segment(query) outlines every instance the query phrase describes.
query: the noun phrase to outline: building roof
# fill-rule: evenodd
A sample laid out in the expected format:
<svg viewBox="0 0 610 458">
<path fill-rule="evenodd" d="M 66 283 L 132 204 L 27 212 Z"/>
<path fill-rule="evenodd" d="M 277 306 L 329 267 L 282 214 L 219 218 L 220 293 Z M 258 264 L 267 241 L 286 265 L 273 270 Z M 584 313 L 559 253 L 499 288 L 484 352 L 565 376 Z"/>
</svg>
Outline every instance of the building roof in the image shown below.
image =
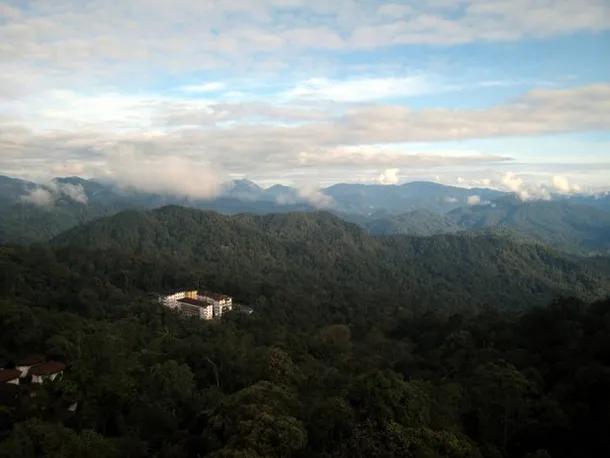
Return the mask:
<svg viewBox="0 0 610 458">
<path fill-rule="evenodd" d="M 55 362 L 51 361 L 52 362 L 47 362 L 36 366 L 32 368 L 29 372 L 33 375 L 40 376 L 45 375 L 49 375 L 57 373 L 65 369 L 65 364 L 59 362 Z"/>
<path fill-rule="evenodd" d="M 188 298 L 182 298 L 184 299 L 179 299 L 178 302 L 184 303 L 204 308 L 210 307 L 210 304 L 207 303 L 199 300 Z"/>
<path fill-rule="evenodd" d="M 21 375 L 21 371 L 16 369 L 2 369 L 4 370 L 0 370 L 0 383 L 3 383 L 11 381 L 16 379 L 20 377 Z"/>
<path fill-rule="evenodd" d="M 42 363 L 44 362 L 46 358 L 44 355 L 36 354 L 30 354 L 21 359 L 22 360 L 17 361 L 16 366 L 31 366 Z"/>
<path fill-rule="evenodd" d="M 231 299 L 231 297 L 230 296 L 218 293 L 211 292 L 205 291 L 201 291 L 197 293 L 199 296 L 212 298 L 212 299 L 216 300 Z"/>
<path fill-rule="evenodd" d="M 165 295 L 171 295 L 182 292 L 196 291 L 198 289 L 191 287 L 187 287 L 189 288 L 179 288 L 170 290 L 165 292 Z"/>
</svg>

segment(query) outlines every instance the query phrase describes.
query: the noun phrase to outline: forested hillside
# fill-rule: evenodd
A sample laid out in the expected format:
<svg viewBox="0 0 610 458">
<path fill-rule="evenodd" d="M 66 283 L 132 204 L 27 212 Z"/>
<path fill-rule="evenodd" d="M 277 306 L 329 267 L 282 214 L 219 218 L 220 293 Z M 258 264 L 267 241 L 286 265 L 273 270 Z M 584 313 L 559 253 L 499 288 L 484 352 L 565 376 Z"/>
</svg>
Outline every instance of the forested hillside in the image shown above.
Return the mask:
<svg viewBox="0 0 610 458">
<path fill-rule="evenodd" d="M 608 253 L 610 249 L 610 213 L 587 205 L 579 205 L 567 201 L 545 202 L 523 202 L 511 196 L 497 200 L 491 205 L 481 205 L 459 208 L 449 213 L 448 217 L 456 224 L 465 229 L 508 227 L 520 230 L 539 241 L 553 246 L 559 249 L 575 252 L 587 252 Z"/>
<path fill-rule="evenodd" d="M 13 246 L 0 248 L 0 358 L 5 368 L 26 354 L 39 353 L 67 364 L 63 378 L 43 384 L 32 398 L 27 378 L 19 386 L 0 384 L 0 457 L 189 458 L 403 458 L 441 457 L 448 458 L 571 458 L 575 456 L 607 456 L 610 452 L 610 358 L 610 300 L 589 305 L 572 299 L 561 299 L 544 308 L 531 308 L 523 314 L 502 311 L 502 300 L 491 308 L 457 311 L 441 292 L 434 299 L 434 308 L 419 307 L 416 296 L 405 302 L 389 295 L 370 294 L 370 285 L 362 281 L 347 285 L 335 281 L 330 298 L 306 275 L 296 275 L 289 284 L 262 283 L 251 316 L 233 312 L 214 323 L 182 318 L 149 297 L 148 291 L 204 280 L 206 287 L 222 289 L 245 301 L 253 286 L 237 282 L 242 273 L 234 271 L 235 284 L 178 262 L 146 259 L 127 250 L 105 251 L 35 245 L 28 248 Z M 375 241 L 368 236 L 337 231 L 328 240 L 340 239 L 341 247 L 367 245 L 374 252 Z M 269 219 L 260 221 L 285 240 L 299 220 Z M 427 250 L 423 241 L 404 248 L 401 237 L 392 237 L 388 246 L 409 258 Z M 456 282 L 453 287 L 476 299 L 475 292 Z M 311 234 L 326 221 L 309 221 Z M 491 249 L 496 242 L 488 241 L 480 250 Z M 435 244 L 458 243 L 440 238 Z M 65 407 L 77 401 L 75 413 Z M 395 279 L 386 277 L 389 291 Z M 241 221 L 232 223 L 236 235 Z"/>
<path fill-rule="evenodd" d="M 0 243 L 29 243 L 47 241 L 53 237 L 75 226 L 103 216 L 112 215 L 129 207 L 120 202 L 100 204 L 94 203 L 84 204 L 65 199 L 61 199 L 51 207 L 43 207 L 26 203 L 14 204 L 1 208 L 2 214 L 0 221 Z"/>
<path fill-rule="evenodd" d="M 416 211 L 398 214 L 389 214 L 387 213 L 382 215 L 374 214 L 369 217 L 365 217 L 357 215 L 339 215 L 345 220 L 357 223 L 359 225 L 372 235 L 382 235 L 403 234 L 424 236 L 445 233 L 454 233 L 460 231 L 462 228 L 447 216 L 426 210 L 414 210 Z"/>
<path fill-rule="evenodd" d="M 383 297 L 389 300 L 410 303 L 415 297 L 420 305 L 433 306 L 435 300 L 464 307 L 473 307 L 490 303 L 514 308 L 547 301 L 558 294 L 576 293 L 592 300 L 606 293 L 610 284 L 607 269 L 590 265 L 580 258 L 566 256 L 537 245 L 516 244 L 502 237 L 485 234 L 478 236 L 443 235 L 430 238 L 403 236 L 372 237 L 354 224 L 347 223 L 332 214 L 324 212 L 256 216 L 252 215 L 227 216 L 174 206 L 146 212 L 129 211 L 75 228 L 54 239 L 56 245 L 70 244 L 86 248 L 112 249 L 145 257 L 158 257 L 182 265 L 193 265 L 212 275 L 240 285 L 291 285 L 292 291 L 305 293 L 314 300 L 326 300 L 336 294 L 346 297 Z"/>
<path fill-rule="evenodd" d="M 557 249 L 579 254 L 607 254 L 610 247 L 610 213 L 604 210 L 603 203 L 608 196 L 573 196 L 569 199 L 556 195 L 553 201 L 522 202 L 517 196 L 487 189 L 467 189 L 425 182 L 415 182 L 397 186 L 338 184 L 320 191 L 327 200 L 327 209 L 347 221 L 354 222 L 372 235 L 389 235 L 393 234 L 426 235 L 486 230 L 513 240 L 540 243 Z M 168 194 L 144 192 L 139 190 L 77 177 L 58 178 L 45 186 L 26 181 L 0 176 L 0 243 L 20 243 L 45 242 L 74 226 L 128 209 L 151 209 L 174 205 L 213 211 L 229 215 L 316 212 L 315 206 L 300 195 L 298 189 L 278 185 L 265 189 L 248 180 L 236 180 L 224 185 L 219 196 L 208 200 Z M 486 205 L 466 205 L 468 196 L 477 195 Z"/>
</svg>

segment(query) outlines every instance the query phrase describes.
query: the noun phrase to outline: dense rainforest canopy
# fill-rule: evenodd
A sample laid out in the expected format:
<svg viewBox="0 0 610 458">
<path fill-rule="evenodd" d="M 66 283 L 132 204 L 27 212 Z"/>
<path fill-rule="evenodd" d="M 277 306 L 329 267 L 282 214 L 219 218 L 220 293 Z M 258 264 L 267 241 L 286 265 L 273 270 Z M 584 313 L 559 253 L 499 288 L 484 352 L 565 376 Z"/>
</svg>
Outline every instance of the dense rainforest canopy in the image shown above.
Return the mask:
<svg viewBox="0 0 610 458">
<path fill-rule="evenodd" d="M 9 367 L 24 355 L 36 353 L 67 364 L 63 378 L 45 383 L 33 398 L 27 379 L 16 388 L 0 383 L 0 457 L 240 457 L 244 458 L 539 457 L 610 456 L 610 301 L 602 297 L 607 291 L 607 260 L 568 257 L 533 245 L 519 245 L 494 237 L 401 237 L 373 238 L 328 214 L 225 217 L 171 207 L 154 212 L 131 212 L 80 227 L 57 238 L 52 245 L 0 246 L 0 366 Z M 199 284 L 234 296 L 236 301 L 253 305 L 254 313 L 230 312 L 214 323 L 186 318 L 159 305 L 154 293 L 168 288 Z M 65 407 L 77 401 L 75 413 Z"/>
</svg>

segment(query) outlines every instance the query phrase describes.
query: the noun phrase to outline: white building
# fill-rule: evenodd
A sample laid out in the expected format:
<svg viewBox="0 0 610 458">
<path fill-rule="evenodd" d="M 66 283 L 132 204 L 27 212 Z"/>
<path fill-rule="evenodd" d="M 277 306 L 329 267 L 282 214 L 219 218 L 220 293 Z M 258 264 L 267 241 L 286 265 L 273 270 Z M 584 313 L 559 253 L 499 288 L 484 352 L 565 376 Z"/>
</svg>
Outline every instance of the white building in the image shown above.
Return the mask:
<svg viewBox="0 0 610 458">
<path fill-rule="evenodd" d="M 21 379 L 27 376 L 32 368 L 44 362 L 46 358 L 42 355 L 31 354 L 18 361 L 15 368 L 21 372 Z"/>
<path fill-rule="evenodd" d="M 63 363 L 55 362 L 47 362 L 31 368 L 29 372 L 32 376 L 32 384 L 40 384 L 47 380 L 55 381 L 58 377 L 62 377 L 65 366 Z"/>
<path fill-rule="evenodd" d="M 186 297 L 177 301 L 177 307 L 182 314 L 189 316 L 196 316 L 204 320 L 209 320 L 213 318 L 213 306 L 205 302 L 196 299 L 186 298 Z"/>
<path fill-rule="evenodd" d="M 197 299 L 210 304 L 213 308 L 213 313 L 214 317 L 219 317 L 226 311 L 232 310 L 232 298 L 229 296 L 223 294 L 204 291 L 200 291 L 197 295 Z"/>
<path fill-rule="evenodd" d="M 211 319 L 214 317 L 220 317 L 226 310 L 232 310 L 232 297 L 223 294 L 204 291 L 199 291 L 191 289 L 184 289 L 180 290 L 175 290 L 159 297 L 159 302 L 170 308 L 179 310 L 186 315 L 194 316 L 198 316 L 202 319 Z"/>
<path fill-rule="evenodd" d="M 21 376 L 21 371 L 17 369 L 2 369 L 0 372 L 0 383 L 5 383 L 10 384 L 19 385 L 20 380 Z"/>
<path fill-rule="evenodd" d="M 195 299 L 197 295 L 197 291 L 190 289 L 173 290 L 166 295 L 160 296 L 159 300 L 162 304 L 166 306 L 174 309 L 179 307 L 178 301 L 186 298 Z"/>
</svg>

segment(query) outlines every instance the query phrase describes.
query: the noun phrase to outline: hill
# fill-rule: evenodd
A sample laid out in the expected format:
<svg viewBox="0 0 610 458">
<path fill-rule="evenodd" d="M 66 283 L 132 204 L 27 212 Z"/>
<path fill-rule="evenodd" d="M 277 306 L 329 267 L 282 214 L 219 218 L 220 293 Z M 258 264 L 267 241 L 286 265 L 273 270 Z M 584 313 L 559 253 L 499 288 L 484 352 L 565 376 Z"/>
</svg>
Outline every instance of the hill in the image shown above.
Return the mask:
<svg viewBox="0 0 610 458">
<path fill-rule="evenodd" d="M 511 196 L 497 200 L 487 205 L 478 205 L 456 209 L 447 215 L 454 223 L 466 229 L 473 229 L 503 227 L 507 227 L 516 229 L 543 243 L 551 245 L 555 248 L 575 252 L 600 253 L 610 253 L 610 213 L 585 205 L 575 204 L 569 201 L 549 201 L 523 202 Z"/>
<path fill-rule="evenodd" d="M 192 199 L 181 196 L 141 192 L 134 189 L 121 189 L 110 184 L 75 177 L 57 178 L 47 185 L 39 185 L 32 182 L 0 176 L 0 211 L 3 215 L 0 221 L 0 242 L 25 243 L 46 241 L 70 228 L 103 216 L 112 215 L 120 211 L 130 209 L 150 209 L 172 204 L 177 204 L 201 209 L 217 211 L 226 214 L 251 213 L 259 214 L 302 211 L 314 211 L 315 208 L 303 202 L 293 202 L 279 203 L 272 199 L 256 194 L 256 198 L 246 198 L 249 190 L 256 190 L 253 183 L 243 180 L 226 189 L 227 195 L 210 200 Z"/>
<path fill-rule="evenodd" d="M 581 254 L 609 253 L 609 212 L 577 203 L 582 202 L 602 204 L 607 196 L 590 197 L 576 196 L 551 202 L 532 202 L 524 203 L 505 193 L 487 189 L 466 189 L 425 182 L 414 182 L 395 186 L 351 184 L 339 184 L 323 189 L 322 193 L 332 199 L 331 211 L 347 221 L 356 223 L 372 235 L 406 234 L 413 235 L 428 235 L 485 229 L 508 237 L 515 242 L 521 239 L 550 245 L 555 248 Z M 3 216 L 0 222 L 0 242 L 25 243 L 45 241 L 74 226 L 127 209 L 151 209 L 169 205 L 179 205 L 233 215 L 244 213 L 260 215 L 299 212 L 316 212 L 316 208 L 299 195 L 299 190 L 286 186 L 276 185 L 265 189 L 248 180 L 236 180 L 224 185 L 219 196 L 213 199 L 194 199 L 183 196 L 145 192 L 130 188 L 122 188 L 112 183 L 74 177 L 58 178 L 45 185 L 7 177 L 0 177 L 0 210 Z M 468 196 L 477 195 L 483 200 L 493 200 L 493 205 L 465 206 Z M 450 214 L 442 214 L 450 209 Z"/>
<path fill-rule="evenodd" d="M 245 285 L 272 285 L 305 295 L 328 298 L 335 294 L 359 296 L 358 304 L 366 297 L 376 303 L 387 301 L 411 303 L 417 298 L 418 303 L 428 306 L 441 302 L 467 307 L 501 303 L 507 307 L 519 307 L 560 294 L 577 294 L 588 298 L 601 296 L 610 289 L 609 272 L 602 264 L 591 266 L 579 258 L 565 256 L 536 245 L 520 245 L 500 237 L 486 234 L 478 236 L 442 235 L 429 238 L 406 236 L 372 237 L 358 227 L 327 212 L 229 216 L 172 206 L 149 211 L 130 211 L 91 222 L 65 232 L 53 240 L 54 244 L 120 251 L 138 256 L 156 257 L 183 265 L 191 265 L 222 282 Z"/>
<path fill-rule="evenodd" d="M 347 215 L 341 217 L 349 221 L 355 222 L 372 235 L 380 235 L 403 234 L 425 236 L 443 233 L 451 233 L 458 232 L 461 228 L 450 219 L 443 215 L 425 210 L 413 210 L 415 211 L 399 214 L 372 215 L 369 218 Z"/>
<path fill-rule="evenodd" d="M 322 190 L 324 194 L 332 197 L 337 206 L 337 211 L 349 213 L 368 214 L 372 211 L 382 209 L 394 213 L 402 213 L 415 210 L 422 209 L 438 213 L 444 213 L 467 203 L 468 197 L 476 194 L 483 200 L 492 200 L 505 195 L 507 193 L 490 189 L 469 189 L 451 186 L 430 182 L 411 182 L 401 185 L 385 185 L 351 184 L 343 183 L 331 186 Z"/>
<path fill-rule="evenodd" d="M 562 293 L 593 297 L 608 291 L 609 257 L 570 258 L 536 245 L 517 245 L 484 229 L 460 235 L 374 237 L 326 212 L 230 216 L 172 206 L 151 211 L 128 211 L 81 225 L 57 237 L 55 245 L 0 246 L 0 364 L 9 370 L 27 354 L 40 354 L 67 365 L 62 376 L 38 385 L 24 378 L 18 386 L 0 383 L 0 456 L 113 457 L 279 457 L 539 457 L 608 456 L 609 390 L 610 300 L 586 304 L 569 296 L 548 302 L 543 298 Z M 155 291 L 192 284 L 231 294 L 237 302 L 253 304 L 254 313 L 229 312 L 214 323 L 182 316 L 157 302 Z"/>
</svg>

